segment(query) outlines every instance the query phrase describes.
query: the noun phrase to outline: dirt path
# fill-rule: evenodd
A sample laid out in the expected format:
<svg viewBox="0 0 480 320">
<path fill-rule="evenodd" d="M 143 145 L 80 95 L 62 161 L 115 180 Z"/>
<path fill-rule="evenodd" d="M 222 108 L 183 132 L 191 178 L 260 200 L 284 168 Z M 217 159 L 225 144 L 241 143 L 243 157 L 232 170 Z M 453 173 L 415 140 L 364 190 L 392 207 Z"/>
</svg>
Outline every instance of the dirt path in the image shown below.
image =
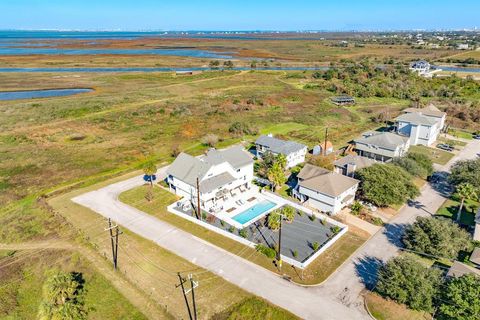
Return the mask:
<svg viewBox="0 0 480 320">
<path fill-rule="evenodd" d="M 122 274 L 113 270 L 112 265 L 102 257 L 94 250 L 81 245 L 61 240 L 47 241 L 21 243 L 13 244 L 6 244 L 0 243 L 0 250 L 32 250 L 53 249 L 70 250 L 78 252 L 94 266 L 95 270 L 105 277 L 113 286 L 118 291 L 135 307 L 149 319 L 174 319 L 166 311 L 157 305 L 155 301 L 145 296 L 143 292 L 125 279 Z"/>
</svg>

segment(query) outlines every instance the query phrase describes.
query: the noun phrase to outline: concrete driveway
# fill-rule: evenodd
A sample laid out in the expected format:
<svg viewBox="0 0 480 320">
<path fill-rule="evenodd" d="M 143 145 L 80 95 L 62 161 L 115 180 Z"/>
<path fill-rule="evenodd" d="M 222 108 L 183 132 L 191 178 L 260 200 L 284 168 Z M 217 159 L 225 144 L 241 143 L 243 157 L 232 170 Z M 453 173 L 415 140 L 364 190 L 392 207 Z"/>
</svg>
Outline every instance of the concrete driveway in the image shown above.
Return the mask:
<svg viewBox="0 0 480 320">
<path fill-rule="evenodd" d="M 103 216 L 112 218 L 119 224 L 144 237 L 153 241 L 162 247 L 216 274 L 246 290 L 290 311 L 303 319 L 370 319 L 363 307 L 361 292 L 365 287 L 373 284 L 375 280 L 375 271 L 379 264 L 398 254 L 399 237 L 405 225 L 414 221 L 417 216 L 434 214 L 446 198 L 427 184 L 420 195 L 410 206 L 405 206 L 393 220 L 383 229 L 378 232 L 322 285 L 313 287 L 302 287 L 291 283 L 265 269 L 211 244 L 119 201 L 118 197 L 120 193 L 143 184 L 142 177 L 135 177 L 71 199 L 75 202 L 89 208 Z M 473 158 L 480 152 L 480 141 L 471 141 L 464 150 L 441 169 L 448 170 L 453 162 L 460 159 Z M 158 175 L 164 176 L 166 167 L 160 169 Z"/>
</svg>

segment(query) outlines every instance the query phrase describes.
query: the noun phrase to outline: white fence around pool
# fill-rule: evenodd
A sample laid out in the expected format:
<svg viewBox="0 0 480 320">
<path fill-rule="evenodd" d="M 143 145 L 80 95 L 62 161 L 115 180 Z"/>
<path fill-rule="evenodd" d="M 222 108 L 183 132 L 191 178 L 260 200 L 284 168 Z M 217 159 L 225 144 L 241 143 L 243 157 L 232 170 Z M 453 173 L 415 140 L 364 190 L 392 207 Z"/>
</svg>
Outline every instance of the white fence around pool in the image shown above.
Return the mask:
<svg viewBox="0 0 480 320">
<path fill-rule="evenodd" d="M 337 226 L 341 228 L 341 230 L 326 242 L 323 246 L 304 261 L 300 262 L 292 258 L 281 255 L 283 261 L 300 269 L 305 269 L 312 262 L 330 247 L 341 237 L 348 231 L 348 226 L 328 217 L 328 216 L 317 213 L 312 210 L 290 201 L 270 192 L 264 192 L 261 193 L 265 198 L 270 199 L 275 202 L 284 205 L 288 205 L 306 213 L 312 215 L 325 219 L 329 223 Z M 215 232 L 252 248 L 255 248 L 257 244 L 230 232 L 219 228 L 201 220 L 199 220 L 177 209 L 177 201 L 167 207 L 168 211 L 176 215 L 199 225 L 207 229 Z"/>
</svg>

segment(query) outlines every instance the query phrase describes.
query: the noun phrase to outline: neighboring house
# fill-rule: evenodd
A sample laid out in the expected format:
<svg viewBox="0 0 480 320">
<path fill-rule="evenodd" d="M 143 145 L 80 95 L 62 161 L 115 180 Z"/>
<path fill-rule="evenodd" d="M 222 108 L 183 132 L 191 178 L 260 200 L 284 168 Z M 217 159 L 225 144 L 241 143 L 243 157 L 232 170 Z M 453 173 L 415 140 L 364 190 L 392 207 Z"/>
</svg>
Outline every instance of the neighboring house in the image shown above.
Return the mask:
<svg viewBox="0 0 480 320">
<path fill-rule="evenodd" d="M 293 191 L 293 195 L 301 201 L 309 206 L 331 214 L 336 214 L 342 209 L 350 204 L 354 201 L 356 192 L 359 184 L 357 180 L 307 163 L 297 176 L 297 184 Z"/>
<path fill-rule="evenodd" d="M 454 262 L 447 272 L 447 277 L 456 277 L 454 278 L 460 277 L 464 275 L 471 274 L 475 275 L 480 276 L 480 270 L 463 263 L 458 261 L 454 261 Z"/>
<path fill-rule="evenodd" d="M 424 60 L 420 60 L 412 63 L 411 62 L 410 69 L 411 70 L 418 73 L 422 75 L 427 73 L 429 72 L 431 67 L 430 63 Z"/>
<path fill-rule="evenodd" d="M 353 177 L 355 172 L 356 171 L 370 166 L 376 163 L 376 161 L 372 159 L 366 157 L 362 157 L 357 155 L 351 155 L 351 154 L 344 157 L 334 161 L 334 170 L 335 172 L 346 176 Z"/>
<path fill-rule="evenodd" d="M 475 218 L 475 226 L 473 240 L 478 241 L 480 241 L 480 209 L 479 207 L 477 214 Z"/>
<path fill-rule="evenodd" d="M 477 267 L 480 267 L 480 248 L 478 247 L 476 247 L 473 251 L 471 255 L 469 260 L 473 263 L 477 265 Z"/>
<path fill-rule="evenodd" d="M 457 47 L 458 50 L 468 50 L 469 48 L 469 44 L 458 44 Z"/>
<path fill-rule="evenodd" d="M 331 101 L 336 105 L 342 106 L 347 105 L 351 105 L 355 104 L 355 100 L 353 97 L 344 95 L 342 96 L 338 96 L 331 98 Z"/>
<path fill-rule="evenodd" d="M 167 170 L 167 176 L 166 181 L 169 186 L 171 191 L 180 196 L 191 200 L 196 207 L 197 204 L 197 183 L 199 186 L 201 207 L 207 210 L 215 205 L 218 200 L 222 199 L 225 195 L 250 188 L 251 182 L 253 179 L 253 160 L 251 155 L 240 146 L 235 146 L 222 150 L 210 149 L 204 156 L 198 157 L 194 157 L 185 153 L 181 153 L 170 166 Z"/>
<path fill-rule="evenodd" d="M 370 131 L 365 133 L 361 137 L 354 140 L 354 150 L 358 155 L 382 162 L 390 162 L 393 158 L 405 156 L 410 146 L 410 142 L 409 138 L 394 133 Z"/>
<path fill-rule="evenodd" d="M 293 167 L 304 162 L 307 151 L 307 146 L 293 141 L 288 141 L 275 138 L 271 135 L 262 135 L 257 139 L 255 143 L 256 147 L 256 154 L 258 158 L 262 158 L 264 154 L 269 152 L 276 156 L 282 154 L 286 157 L 287 163 L 287 168 Z"/>
<path fill-rule="evenodd" d="M 423 145 L 430 146 L 435 142 L 444 127 L 446 118 L 446 113 L 442 112 L 432 104 L 422 109 L 414 108 L 409 108 L 405 109 L 403 114 L 396 118 L 397 128 L 397 133 L 404 136 L 410 137 L 410 141 L 411 145 Z"/>
</svg>

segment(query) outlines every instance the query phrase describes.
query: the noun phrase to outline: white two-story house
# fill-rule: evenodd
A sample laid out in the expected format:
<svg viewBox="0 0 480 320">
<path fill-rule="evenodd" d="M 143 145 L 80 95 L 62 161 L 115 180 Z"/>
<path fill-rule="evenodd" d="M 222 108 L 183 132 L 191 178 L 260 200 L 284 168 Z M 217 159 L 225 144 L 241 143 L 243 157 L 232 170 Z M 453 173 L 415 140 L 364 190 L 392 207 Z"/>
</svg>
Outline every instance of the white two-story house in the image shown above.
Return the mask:
<svg viewBox="0 0 480 320">
<path fill-rule="evenodd" d="M 405 109 L 403 114 L 396 118 L 397 130 L 398 134 L 409 137 L 411 145 L 421 145 L 430 146 L 435 142 L 445 125 L 446 113 L 442 112 L 432 104 L 422 109 L 416 108 L 409 108 Z"/>
<path fill-rule="evenodd" d="M 354 139 L 354 151 L 360 156 L 365 157 L 382 162 L 390 162 L 393 158 L 405 156 L 410 146 L 410 141 L 408 137 L 388 132 L 382 132 L 370 131 L 363 134 L 361 137 Z"/>
<path fill-rule="evenodd" d="M 301 144 L 294 141 L 288 141 L 275 138 L 271 135 L 262 135 L 257 139 L 255 143 L 256 147 L 256 154 L 258 158 L 262 158 L 263 155 L 269 152 L 276 156 L 277 155 L 282 154 L 286 157 L 287 163 L 287 168 L 290 168 L 302 163 L 305 161 L 305 157 L 308 149 L 306 145 Z"/>
<path fill-rule="evenodd" d="M 297 185 L 292 194 L 305 204 L 311 207 L 333 215 L 337 213 L 345 207 L 349 205 L 354 201 L 356 192 L 360 181 L 310 164 L 306 164 L 303 169 L 299 172 Z"/>
<path fill-rule="evenodd" d="M 191 201 L 197 207 L 197 186 L 199 186 L 201 207 L 207 211 L 211 208 L 215 207 L 218 202 L 233 194 L 244 191 L 250 188 L 253 177 L 253 160 L 251 155 L 240 146 L 234 146 L 229 148 L 221 150 L 211 149 L 204 155 L 199 157 L 194 157 L 185 153 L 181 153 L 170 166 L 167 170 L 167 176 L 166 180 L 172 192 Z"/>
</svg>

